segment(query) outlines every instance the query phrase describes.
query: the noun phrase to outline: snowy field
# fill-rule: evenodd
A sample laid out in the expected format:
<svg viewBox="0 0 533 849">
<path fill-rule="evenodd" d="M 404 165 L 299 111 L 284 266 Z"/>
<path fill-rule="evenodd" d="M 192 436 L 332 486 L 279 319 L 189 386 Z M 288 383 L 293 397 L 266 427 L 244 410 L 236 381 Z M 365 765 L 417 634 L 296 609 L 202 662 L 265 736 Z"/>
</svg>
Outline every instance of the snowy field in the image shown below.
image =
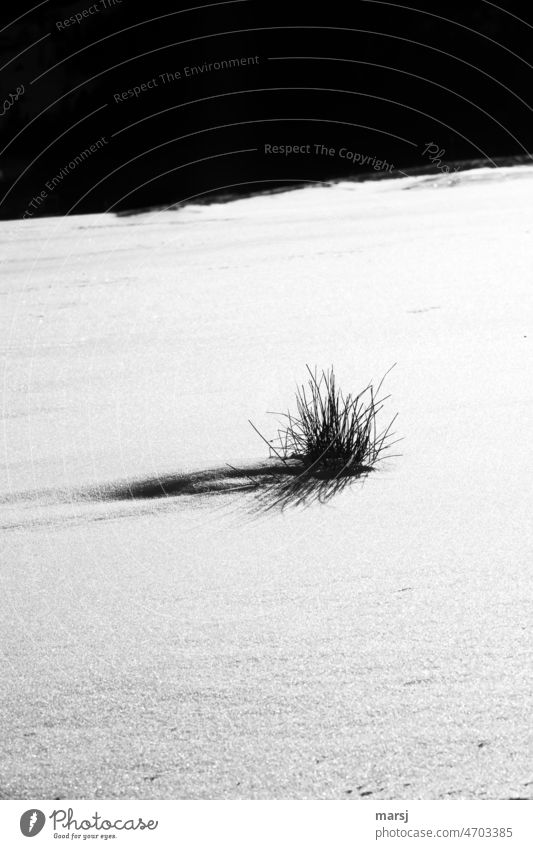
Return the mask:
<svg viewBox="0 0 533 849">
<path fill-rule="evenodd" d="M 0 342 L 2 359 L 1 618 L 0 796 L 7 798 L 147 798 L 502 799 L 533 797 L 533 676 L 531 534 L 533 167 L 465 172 L 451 186 L 445 177 L 339 184 L 165 212 L 1 222 Z M 307 364 L 335 368 L 342 387 L 355 392 L 397 363 L 387 378 L 387 413 L 397 412 L 401 454 L 324 505 L 261 512 L 247 491 L 114 499 L 112 487 L 265 459 L 266 449 L 247 421 L 274 437 L 276 420 L 266 412 L 289 407 Z"/>
</svg>

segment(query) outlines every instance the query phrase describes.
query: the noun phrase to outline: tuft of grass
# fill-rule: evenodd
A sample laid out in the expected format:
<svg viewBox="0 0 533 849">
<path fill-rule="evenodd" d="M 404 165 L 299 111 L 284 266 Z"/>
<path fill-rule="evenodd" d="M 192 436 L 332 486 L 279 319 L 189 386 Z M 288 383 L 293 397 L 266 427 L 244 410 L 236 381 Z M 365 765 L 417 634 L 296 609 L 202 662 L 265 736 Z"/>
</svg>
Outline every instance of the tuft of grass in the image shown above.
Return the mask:
<svg viewBox="0 0 533 849">
<path fill-rule="evenodd" d="M 396 418 L 396 414 L 383 429 L 378 427 L 377 420 L 385 402 L 390 396 L 380 397 L 382 386 L 390 368 L 375 389 L 371 383 L 356 395 L 344 394 L 337 384 L 333 366 L 318 373 L 316 366 L 313 372 L 307 364 L 308 382 L 296 388 L 296 411 L 276 415 L 282 419 L 276 439 L 268 441 L 250 421 L 252 427 L 269 447 L 270 455 L 276 457 L 293 470 L 295 462 L 300 466 L 303 476 L 312 476 L 328 480 L 361 474 L 372 470 L 378 461 L 385 458 L 390 447 L 400 440 L 393 440 L 392 426 Z"/>
</svg>

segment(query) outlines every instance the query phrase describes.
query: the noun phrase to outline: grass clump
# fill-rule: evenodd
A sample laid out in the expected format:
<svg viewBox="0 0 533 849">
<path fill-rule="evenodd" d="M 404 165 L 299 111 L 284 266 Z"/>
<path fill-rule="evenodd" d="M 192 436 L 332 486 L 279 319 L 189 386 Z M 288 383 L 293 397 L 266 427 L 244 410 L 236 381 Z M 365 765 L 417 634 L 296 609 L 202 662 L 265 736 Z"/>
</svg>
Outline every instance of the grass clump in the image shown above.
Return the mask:
<svg viewBox="0 0 533 849">
<path fill-rule="evenodd" d="M 300 467 L 304 475 L 320 478 L 331 479 L 362 474 L 371 470 L 380 459 L 384 459 L 389 448 L 396 442 L 391 431 L 396 414 L 384 428 L 378 428 L 377 419 L 388 396 L 379 397 L 387 372 L 375 390 L 371 383 L 356 395 L 344 394 L 337 384 L 333 367 L 318 373 L 316 367 L 313 372 L 308 365 L 309 380 L 297 388 L 295 411 L 276 415 L 281 417 L 277 438 L 269 441 L 249 422 L 270 449 L 270 455 L 276 457 L 293 470 L 295 462 Z"/>
</svg>

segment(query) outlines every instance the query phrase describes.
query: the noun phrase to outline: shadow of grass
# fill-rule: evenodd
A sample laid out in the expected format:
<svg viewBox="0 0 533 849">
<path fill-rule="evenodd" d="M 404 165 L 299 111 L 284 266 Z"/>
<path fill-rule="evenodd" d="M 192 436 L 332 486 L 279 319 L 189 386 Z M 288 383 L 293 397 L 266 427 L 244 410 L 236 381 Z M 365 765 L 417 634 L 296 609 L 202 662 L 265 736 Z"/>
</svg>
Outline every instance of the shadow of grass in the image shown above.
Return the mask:
<svg viewBox="0 0 533 849">
<path fill-rule="evenodd" d="M 355 480 L 367 477 L 372 470 L 371 467 L 362 466 L 338 476 L 333 476 L 322 473 L 315 473 L 304 470 L 294 477 L 280 476 L 268 485 L 264 482 L 255 488 L 255 503 L 251 512 L 266 512 L 274 510 L 283 511 L 290 507 L 306 507 L 315 502 L 323 504 L 329 502 L 332 498 L 340 493 Z"/>
<path fill-rule="evenodd" d="M 343 490 L 354 479 L 365 477 L 372 469 L 367 466 L 361 466 L 337 476 L 315 467 L 307 467 L 299 460 L 271 460 L 242 468 L 228 466 L 202 471 L 127 482 L 109 487 L 92 494 L 102 501 L 149 500 L 180 496 L 191 496 L 206 497 L 220 494 L 241 492 L 255 495 L 254 511 L 283 510 L 290 506 L 306 506 L 314 502 L 324 503 Z"/>
</svg>

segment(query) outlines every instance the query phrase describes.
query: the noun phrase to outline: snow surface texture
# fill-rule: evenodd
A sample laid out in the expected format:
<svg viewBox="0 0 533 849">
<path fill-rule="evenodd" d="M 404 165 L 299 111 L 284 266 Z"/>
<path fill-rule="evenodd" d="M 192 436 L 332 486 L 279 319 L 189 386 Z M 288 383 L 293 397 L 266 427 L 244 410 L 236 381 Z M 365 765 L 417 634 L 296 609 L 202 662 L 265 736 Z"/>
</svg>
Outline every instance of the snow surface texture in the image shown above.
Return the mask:
<svg viewBox="0 0 533 849">
<path fill-rule="evenodd" d="M 0 796 L 19 798 L 529 798 L 533 796 L 531 697 L 533 672 L 531 538 L 531 303 L 533 168 L 474 171 L 450 179 L 423 178 L 317 187 L 220 204 L 118 217 L 103 215 L 0 223 L 2 394 L 2 674 Z M 356 392 L 398 362 L 387 379 L 388 413 L 399 412 L 402 457 L 389 460 L 326 504 L 257 514 L 252 493 L 179 491 L 165 497 L 113 498 L 118 486 L 265 459 L 265 448 L 247 421 L 275 437 L 275 421 L 266 411 L 288 409 L 308 364 L 334 367 L 341 387 Z"/>
</svg>

